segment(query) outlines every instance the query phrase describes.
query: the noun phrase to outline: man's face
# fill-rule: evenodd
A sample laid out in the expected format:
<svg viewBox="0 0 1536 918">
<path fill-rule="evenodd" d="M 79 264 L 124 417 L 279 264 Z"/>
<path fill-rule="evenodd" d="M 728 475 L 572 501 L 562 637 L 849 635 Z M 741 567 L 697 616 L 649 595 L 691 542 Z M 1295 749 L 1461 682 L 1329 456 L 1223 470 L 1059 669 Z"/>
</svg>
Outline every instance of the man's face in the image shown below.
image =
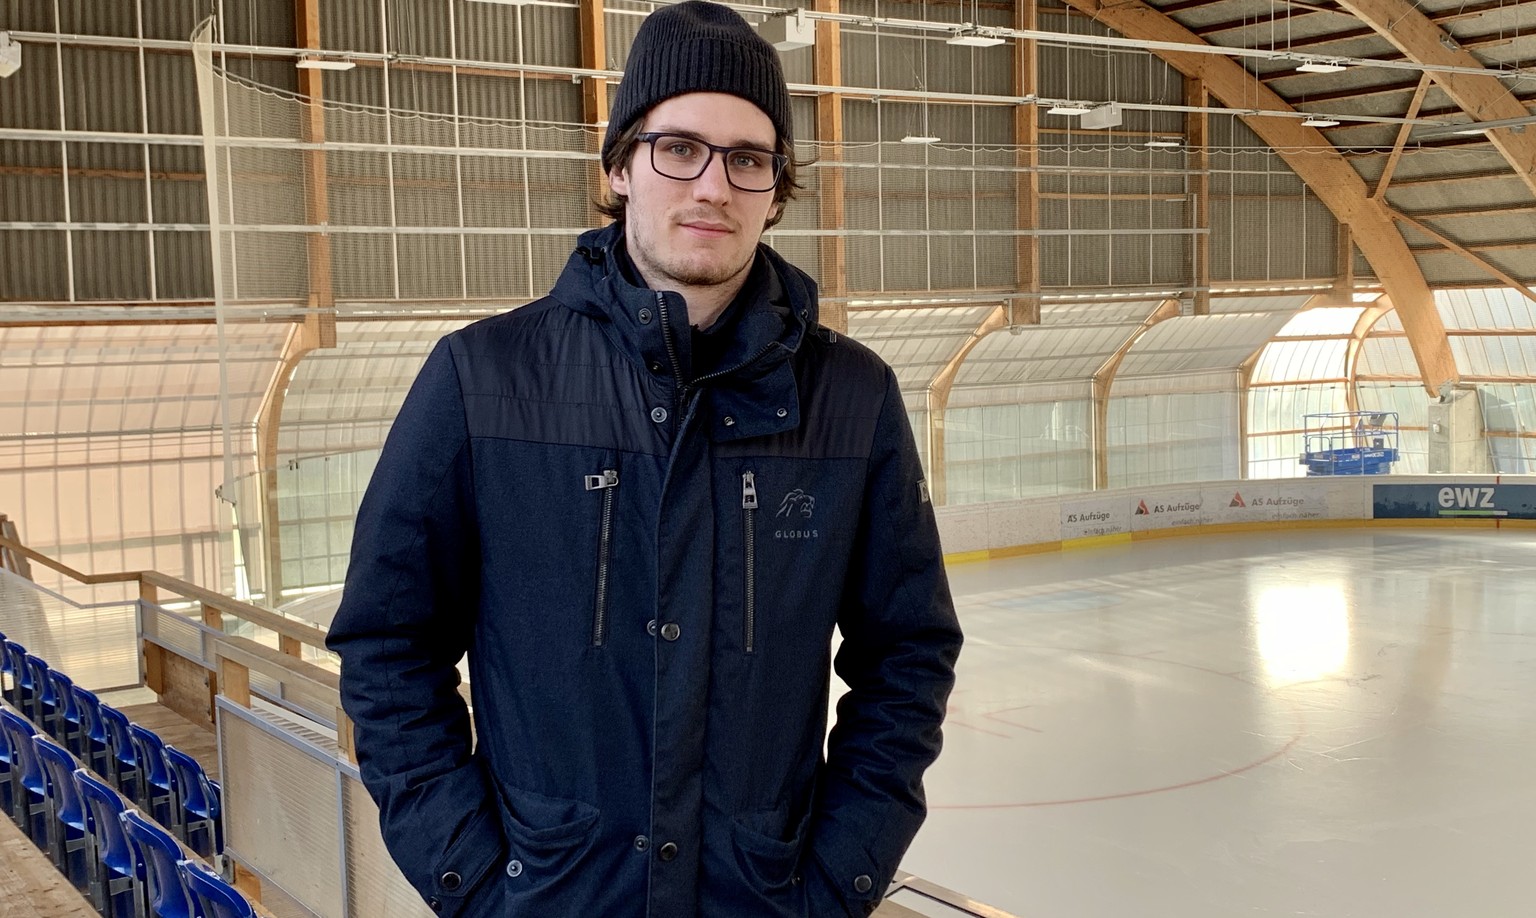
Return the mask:
<svg viewBox="0 0 1536 918">
<path fill-rule="evenodd" d="M 626 240 L 629 253 L 647 283 L 666 289 L 723 285 L 744 277 L 751 265 L 766 222 L 775 209 L 773 191 L 745 193 L 729 184 L 721 154 L 715 154 L 704 172 L 696 180 L 680 181 L 660 174 L 653 169 L 651 144 L 638 143 L 628 163 L 613 170 L 608 177 L 611 189 L 626 198 Z M 677 133 L 720 146 L 776 150 L 776 131 L 767 114 L 746 99 L 721 93 L 692 93 L 667 99 L 650 110 L 644 120 L 643 131 Z"/>
</svg>

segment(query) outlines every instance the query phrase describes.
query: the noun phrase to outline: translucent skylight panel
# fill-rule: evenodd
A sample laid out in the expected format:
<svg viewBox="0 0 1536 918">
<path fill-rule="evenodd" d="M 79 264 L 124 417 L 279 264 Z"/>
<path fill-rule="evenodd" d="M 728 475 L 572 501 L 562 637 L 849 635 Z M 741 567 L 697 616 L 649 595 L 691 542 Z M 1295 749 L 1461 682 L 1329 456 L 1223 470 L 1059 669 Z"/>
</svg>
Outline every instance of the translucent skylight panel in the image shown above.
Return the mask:
<svg viewBox="0 0 1536 918">
<path fill-rule="evenodd" d="M 1511 288 L 1487 288 L 1483 289 L 1467 289 L 1435 290 L 1434 295 L 1445 325 L 1451 329 L 1536 329 L 1536 303 Z"/>
<path fill-rule="evenodd" d="M 1536 377 L 1536 336 L 1482 335 L 1454 335 L 1449 338 L 1458 369 L 1464 375 L 1480 377 Z"/>
<path fill-rule="evenodd" d="M 1294 316 L 1278 333 L 1278 337 L 1335 335 L 1351 335 L 1364 309 L 1361 307 L 1323 307 L 1303 311 Z"/>
<path fill-rule="evenodd" d="M 1343 378 L 1345 371 L 1344 362 L 1347 354 L 1348 340 L 1326 341 L 1275 341 L 1266 346 L 1255 364 L 1252 379 L 1256 383 L 1299 381 Z"/>
<path fill-rule="evenodd" d="M 1417 376 L 1420 372 L 1406 337 L 1370 337 L 1363 342 L 1356 370 L 1357 376 Z"/>
</svg>

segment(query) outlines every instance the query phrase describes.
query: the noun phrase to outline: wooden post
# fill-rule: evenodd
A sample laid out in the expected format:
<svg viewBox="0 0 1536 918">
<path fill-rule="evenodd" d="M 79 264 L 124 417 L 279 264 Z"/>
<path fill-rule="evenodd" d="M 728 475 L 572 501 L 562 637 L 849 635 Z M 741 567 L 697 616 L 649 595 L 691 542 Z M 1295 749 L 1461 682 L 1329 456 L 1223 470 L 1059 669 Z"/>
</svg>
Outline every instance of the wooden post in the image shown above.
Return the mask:
<svg viewBox="0 0 1536 918">
<path fill-rule="evenodd" d="M 217 663 L 219 680 L 223 686 L 223 695 L 242 707 L 250 707 L 251 699 L 249 668 L 243 664 L 219 656 Z"/>
<path fill-rule="evenodd" d="M 834 164 L 819 171 L 818 228 L 824 231 L 840 231 L 846 227 L 846 167 L 843 163 L 843 94 L 833 92 L 820 94 L 816 100 L 817 139 L 822 158 Z M 819 262 L 818 281 L 823 295 L 835 300 L 821 304 L 820 322 L 828 328 L 846 335 L 848 326 L 846 299 L 848 288 L 845 236 L 837 235 L 819 236 Z M 817 20 L 812 79 L 821 86 L 838 86 L 842 85 L 840 24 L 834 21 Z M 822 12 L 839 12 L 841 0 L 816 0 L 814 8 Z"/>
</svg>

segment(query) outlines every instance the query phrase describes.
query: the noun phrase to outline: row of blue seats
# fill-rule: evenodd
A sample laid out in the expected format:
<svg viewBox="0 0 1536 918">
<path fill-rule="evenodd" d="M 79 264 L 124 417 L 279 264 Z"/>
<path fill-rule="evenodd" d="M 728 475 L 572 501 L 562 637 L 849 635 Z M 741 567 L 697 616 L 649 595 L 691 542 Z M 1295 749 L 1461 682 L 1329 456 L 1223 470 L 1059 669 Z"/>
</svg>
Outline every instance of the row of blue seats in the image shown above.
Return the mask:
<svg viewBox="0 0 1536 918">
<path fill-rule="evenodd" d="M 199 860 L 186 857 L 181 845 L 161 825 L 170 825 L 195 851 L 206 856 L 223 850 L 218 787 L 191 756 L 163 743 L 157 735 L 130 720 L 0 633 L 0 672 L 4 678 L 4 696 L 22 711 L 0 706 L 0 800 L 9 814 L 76 885 L 89 891 L 97 908 L 110 918 L 120 918 L 126 906 L 135 918 L 246 918 L 255 914 L 247 900 Z M 136 800 L 154 819 L 131 809 L 123 796 Z M 36 731 L 42 725 L 53 740 Z M 115 788 L 97 775 L 109 775 Z"/>
<path fill-rule="evenodd" d="M 221 792 L 194 757 L 164 743 L 157 733 L 131 721 L 118 711 L 20 645 L 0 634 L 0 672 L 9 677 L 4 696 L 22 713 L 80 758 L 88 768 L 108 778 L 122 793 L 171 830 L 199 854 L 208 857 L 222 852 Z"/>
<path fill-rule="evenodd" d="M 79 888 L 86 890 L 98 911 L 108 918 L 256 918 L 255 910 L 239 892 L 202 861 L 188 857 L 174 836 L 130 806 L 115 789 L 79 765 L 72 753 L 49 738 L 36 732 L 33 723 L 9 706 L 0 706 L 0 797 L 12 819 L 53 858 L 54 864 Z"/>
</svg>

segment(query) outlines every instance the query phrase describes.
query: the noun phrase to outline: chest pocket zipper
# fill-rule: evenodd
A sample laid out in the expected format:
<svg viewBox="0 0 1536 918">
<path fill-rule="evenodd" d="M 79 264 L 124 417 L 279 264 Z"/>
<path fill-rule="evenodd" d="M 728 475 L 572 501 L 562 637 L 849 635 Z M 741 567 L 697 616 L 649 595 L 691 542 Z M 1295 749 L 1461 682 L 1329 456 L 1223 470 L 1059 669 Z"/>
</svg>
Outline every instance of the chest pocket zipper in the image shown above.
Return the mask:
<svg viewBox="0 0 1536 918">
<path fill-rule="evenodd" d="M 744 649 L 747 654 L 754 653 L 755 633 L 755 519 L 758 503 L 754 472 L 748 471 L 742 474 L 742 499 L 744 534 L 744 588 Z"/>
<path fill-rule="evenodd" d="M 593 621 L 592 646 L 602 646 L 606 637 L 608 586 L 615 496 L 619 478 L 617 470 L 604 470 L 601 474 L 584 476 L 586 491 L 602 491 L 602 504 L 597 561 L 597 577 Z"/>
</svg>

